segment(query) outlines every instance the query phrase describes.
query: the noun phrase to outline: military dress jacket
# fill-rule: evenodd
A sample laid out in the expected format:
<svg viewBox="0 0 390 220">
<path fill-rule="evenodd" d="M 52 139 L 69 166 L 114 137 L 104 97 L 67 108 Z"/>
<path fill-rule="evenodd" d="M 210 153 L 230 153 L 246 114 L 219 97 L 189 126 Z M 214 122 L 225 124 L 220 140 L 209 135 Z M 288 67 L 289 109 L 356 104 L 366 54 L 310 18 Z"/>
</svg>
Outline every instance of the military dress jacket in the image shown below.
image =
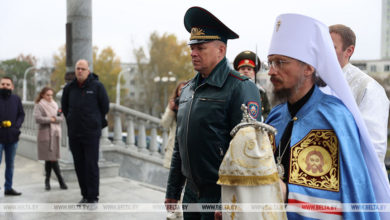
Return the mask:
<svg viewBox="0 0 390 220">
<path fill-rule="evenodd" d="M 225 57 L 214 69 L 207 79 L 203 79 L 199 73 L 183 87 L 179 102 L 179 107 L 177 115 L 177 132 L 168 182 L 166 198 L 179 198 L 185 180 L 193 184 L 192 188 L 197 194 L 203 190 L 209 188 L 217 187 L 218 173 L 218 169 L 229 146 L 231 139 L 230 132 L 234 126 L 240 122 L 242 118 L 241 104 L 248 105 L 248 111 L 252 117 L 260 121 L 261 117 L 261 106 L 259 93 L 256 85 L 245 76 L 230 68 Z"/>
</svg>

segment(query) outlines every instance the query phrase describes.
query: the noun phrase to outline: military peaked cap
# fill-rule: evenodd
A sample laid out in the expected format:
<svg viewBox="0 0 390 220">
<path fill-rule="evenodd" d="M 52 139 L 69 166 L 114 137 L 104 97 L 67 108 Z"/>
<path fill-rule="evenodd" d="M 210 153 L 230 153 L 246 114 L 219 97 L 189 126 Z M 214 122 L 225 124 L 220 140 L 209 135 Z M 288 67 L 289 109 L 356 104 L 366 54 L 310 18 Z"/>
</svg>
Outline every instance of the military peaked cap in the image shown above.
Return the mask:
<svg viewBox="0 0 390 220">
<path fill-rule="evenodd" d="M 251 51 L 244 51 L 239 54 L 236 57 L 233 63 L 234 67 L 234 69 L 238 71 L 239 68 L 241 67 L 248 66 L 254 68 L 255 72 L 259 72 L 258 71 L 261 67 L 261 63 L 259 58 L 256 54 Z M 257 64 L 256 61 L 256 57 L 257 59 Z"/>
<path fill-rule="evenodd" d="M 227 39 L 234 39 L 239 38 L 238 34 L 237 34 L 230 29 L 211 13 L 205 9 L 200 7 L 191 7 L 186 11 L 184 18 L 184 24 L 187 31 L 191 33 L 190 40 L 188 43 L 189 45 L 202 43 L 215 40 L 219 40 L 227 44 Z"/>
</svg>

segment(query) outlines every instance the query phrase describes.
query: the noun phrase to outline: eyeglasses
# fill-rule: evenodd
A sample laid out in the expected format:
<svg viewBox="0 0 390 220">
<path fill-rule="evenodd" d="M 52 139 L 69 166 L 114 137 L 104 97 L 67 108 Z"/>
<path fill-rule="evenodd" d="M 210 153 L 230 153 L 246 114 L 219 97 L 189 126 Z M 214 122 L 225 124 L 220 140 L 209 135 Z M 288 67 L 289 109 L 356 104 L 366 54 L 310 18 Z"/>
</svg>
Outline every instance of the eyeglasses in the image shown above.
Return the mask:
<svg viewBox="0 0 390 220">
<path fill-rule="evenodd" d="M 268 65 L 270 69 L 271 67 L 275 69 L 276 70 L 281 70 L 279 69 L 283 68 L 283 64 L 286 63 L 290 63 L 293 61 L 289 61 L 277 59 L 275 60 L 268 61 Z"/>
</svg>

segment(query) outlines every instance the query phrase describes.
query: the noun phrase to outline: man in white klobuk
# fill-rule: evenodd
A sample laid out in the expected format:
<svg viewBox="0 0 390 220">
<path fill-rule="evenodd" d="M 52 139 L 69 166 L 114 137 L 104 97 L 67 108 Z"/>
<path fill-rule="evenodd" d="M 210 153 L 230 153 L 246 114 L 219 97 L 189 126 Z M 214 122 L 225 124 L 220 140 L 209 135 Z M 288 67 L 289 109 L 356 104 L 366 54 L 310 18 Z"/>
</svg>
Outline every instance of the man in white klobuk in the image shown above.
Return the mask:
<svg viewBox="0 0 390 220">
<path fill-rule="evenodd" d="M 287 219 L 284 207 L 284 202 L 277 170 L 273 155 L 273 150 L 269 139 L 270 135 L 274 135 L 276 131 L 273 127 L 255 120 L 251 118 L 247 113 L 247 109 L 244 105 L 242 106 L 243 116 L 241 123 L 234 127 L 230 133 L 233 138 L 230 143 L 228 151 L 226 153 L 219 169 L 219 178 L 217 183 L 221 185 L 221 199 L 223 210 L 222 215 L 222 219 L 248 220 L 273 219 Z M 249 203 L 258 205 L 255 206 L 244 206 Z M 253 210 L 249 207 L 257 207 Z"/>
<path fill-rule="evenodd" d="M 274 107 L 270 113 L 266 122 L 278 130 L 274 143 L 277 148 L 274 153 L 277 160 L 278 171 L 284 183 L 282 188 L 287 199 L 287 215 L 289 219 L 304 219 L 308 218 L 331 219 L 380 219 L 390 219 L 389 213 L 381 212 L 370 212 L 366 210 L 354 211 L 347 204 L 354 203 L 390 203 L 390 189 L 367 130 L 346 80 L 341 77 L 342 73 L 327 26 L 313 18 L 296 14 L 281 14 L 276 20 L 268 56 L 270 79 L 274 87 L 274 93 L 279 96 L 283 96 L 287 101 Z M 324 94 L 315 83 L 317 73 L 339 99 L 334 96 Z M 323 205 L 310 210 L 300 204 L 314 205 L 319 203 Z"/>
<path fill-rule="evenodd" d="M 351 28 L 341 24 L 337 24 L 329 26 L 329 31 L 333 42 L 337 57 L 346 79 L 350 87 L 363 119 L 366 125 L 374 147 L 377 154 L 383 170 L 387 176 L 387 173 L 384 162 L 387 149 L 387 130 L 389 111 L 389 101 L 384 89 L 377 81 L 349 62 L 350 58 L 353 54 L 355 47 L 356 37 Z"/>
</svg>

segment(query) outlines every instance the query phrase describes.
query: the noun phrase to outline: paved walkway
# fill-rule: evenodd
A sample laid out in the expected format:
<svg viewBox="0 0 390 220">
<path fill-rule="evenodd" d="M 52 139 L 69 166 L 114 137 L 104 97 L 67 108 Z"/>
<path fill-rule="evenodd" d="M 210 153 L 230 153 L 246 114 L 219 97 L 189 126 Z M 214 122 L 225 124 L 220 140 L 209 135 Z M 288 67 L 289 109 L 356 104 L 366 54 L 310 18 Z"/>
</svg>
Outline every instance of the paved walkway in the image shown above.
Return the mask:
<svg viewBox="0 0 390 220">
<path fill-rule="evenodd" d="M 126 219 L 149 219 L 166 219 L 166 213 L 161 211 L 155 212 L 135 212 L 131 205 L 139 203 L 149 204 L 149 209 L 151 203 L 159 205 L 163 205 L 164 197 L 164 189 L 134 181 L 126 178 L 119 177 L 103 179 L 100 180 L 100 201 L 97 209 L 93 210 L 85 210 L 71 208 L 66 211 L 53 211 L 54 203 L 65 203 L 70 205 L 66 207 L 75 207 L 77 202 L 81 199 L 80 191 L 77 182 L 67 182 L 69 190 L 61 190 L 56 179 L 51 179 L 51 191 L 44 191 L 44 179 L 43 162 L 36 161 L 25 158 L 21 156 L 16 156 L 13 187 L 18 191 L 22 192 L 22 196 L 8 196 L 4 197 L 4 159 L 0 167 L 0 219 L 31 220 L 35 219 L 44 220 L 52 219 L 59 220 L 65 220 L 113 219 L 117 220 Z M 27 205 L 25 207 L 31 208 L 36 211 L 20 212 L 21 211 L 13 212 L 5 212 L 4 208 L 9 205 L 14 207 L 23 204 Z M 114 211 L 110 211 L 109 206 L 113 206 Z M 44 211 L 37 211 L 39 206 Z M 122 212 L 118 211 L 122 208 Z M 48 208 L 43 208 L 47 205 Z M 37 206 L 31 207 L 35 204 Z"/>
</svg>

